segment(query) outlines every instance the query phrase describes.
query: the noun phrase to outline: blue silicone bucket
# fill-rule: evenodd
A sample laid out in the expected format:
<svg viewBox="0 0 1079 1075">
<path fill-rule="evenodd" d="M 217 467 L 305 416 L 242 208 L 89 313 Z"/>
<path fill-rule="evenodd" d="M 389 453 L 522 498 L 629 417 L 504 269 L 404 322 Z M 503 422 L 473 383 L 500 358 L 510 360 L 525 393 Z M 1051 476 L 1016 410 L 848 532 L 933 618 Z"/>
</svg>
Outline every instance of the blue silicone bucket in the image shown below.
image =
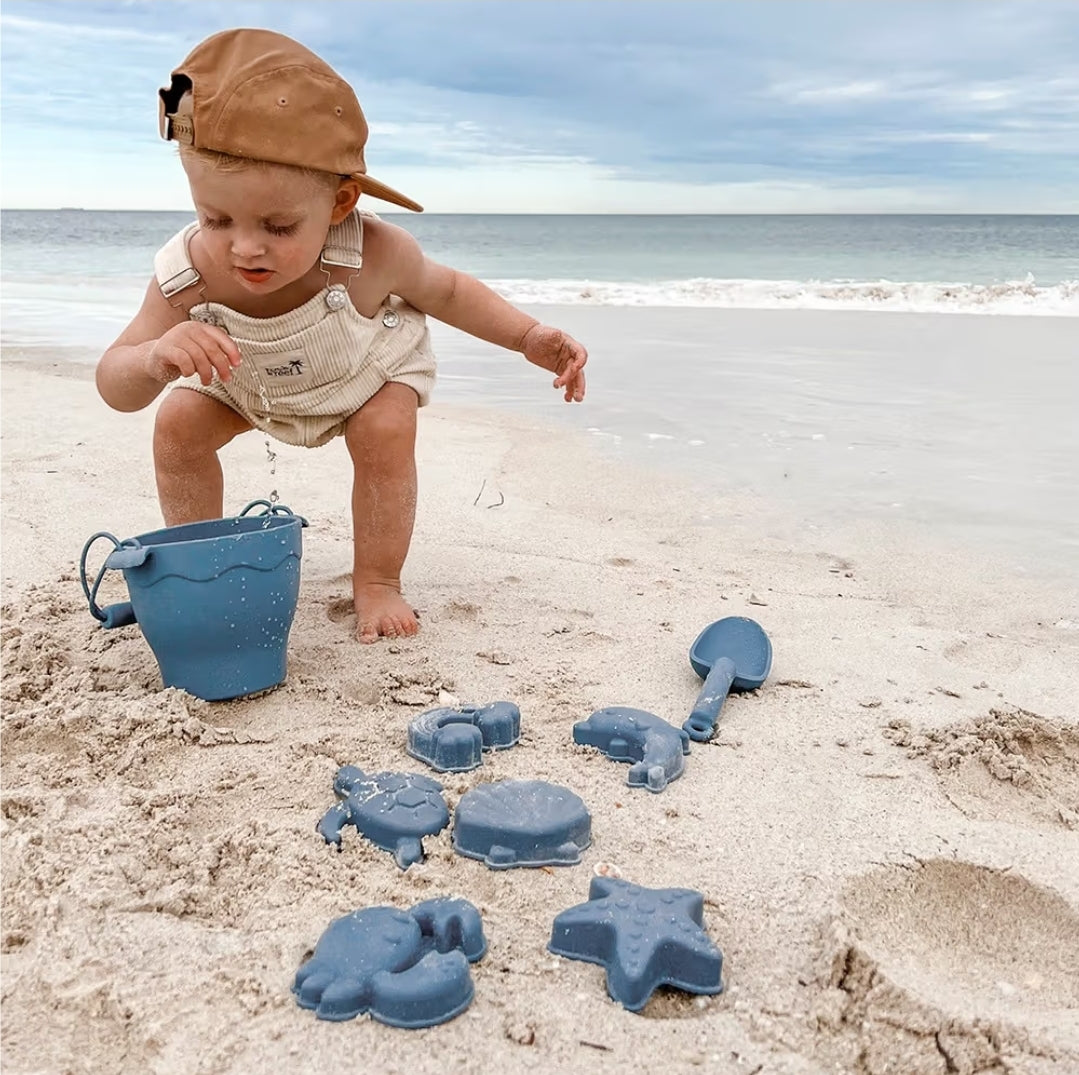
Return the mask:
<svg viewBox="0 0 1079 1075">
<path fill-rule="evenodd" d="M 164 685 L 180 688 L 207 701 L 231 699 L 273 687 L 285 681 L 288 637 L 297 606 L 300 580 L 301 532 L 307 521 L 281 505 L 255 500 L 237 516 L 166 528 L 121 541 L 103 531 L 86 540 L 80 562 L 80 578 L 92 615 L 108 629 L 137 622 L 158 663 Z M 107 570 L 122 570 L 130 600 L 100 608 L 95 598 Z M 90 587 L 86 569 L 88 552 L 99 539 L 110 540 L 114 546 Z M 248 513 L 260 506 L 265 510 L 257 514 Z"/>
</svg>

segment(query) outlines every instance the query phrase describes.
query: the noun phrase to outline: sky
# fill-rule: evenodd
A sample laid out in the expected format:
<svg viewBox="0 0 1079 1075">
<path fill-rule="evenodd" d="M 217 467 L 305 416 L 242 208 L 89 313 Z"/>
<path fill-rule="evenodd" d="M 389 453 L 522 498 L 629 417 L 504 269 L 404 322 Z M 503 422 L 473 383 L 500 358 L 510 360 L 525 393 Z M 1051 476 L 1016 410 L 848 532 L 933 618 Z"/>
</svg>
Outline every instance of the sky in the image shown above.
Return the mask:
<svg viewBox="0 0 1079 1075">
<path fill-rule="evenodd" d="M 148 0 L 103 3 L 4 0 L 0 15 L 0 205 L 6 208 L 190 209 L 189 192 L 174 149 L 157 134 L 157 90 L 199 39 L 230 26 L 261 26 L 291 35 L 321 55 L 353 84 L 371 126 L 366 160 L 371 174 L 417 199 L 431 212 L 661 213 L 846 212 L 1079 212 L 1079 2 L 1049 0 L 886 0 L 826 2 L 811 0 L 579 0 L 391 0 L 215 3 Z"/>
</svg>

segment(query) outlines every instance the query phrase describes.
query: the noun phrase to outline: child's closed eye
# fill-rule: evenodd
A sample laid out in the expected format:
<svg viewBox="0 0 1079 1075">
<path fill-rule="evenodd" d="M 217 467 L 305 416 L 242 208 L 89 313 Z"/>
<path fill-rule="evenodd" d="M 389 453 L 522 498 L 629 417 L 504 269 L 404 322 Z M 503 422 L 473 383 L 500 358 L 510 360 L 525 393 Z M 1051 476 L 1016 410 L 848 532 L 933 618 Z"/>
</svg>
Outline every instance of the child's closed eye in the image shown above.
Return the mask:
<svg viewBox="0 0 1079 1075">
<path fill-rule="evenodd" d="M 275 236 L 287 236 L 293 234 L 298 228 L 298 223 L 293 223 L 285 225 L 266 223 L 265 227 L 268 233 Z"/>
<path fill-rule="evenodd" d="M 202 226 L 211 230 L 226 228 L 232 221 L 228 218 L 214 218 L 204 217 L 202 221 Z"/>
</svg>

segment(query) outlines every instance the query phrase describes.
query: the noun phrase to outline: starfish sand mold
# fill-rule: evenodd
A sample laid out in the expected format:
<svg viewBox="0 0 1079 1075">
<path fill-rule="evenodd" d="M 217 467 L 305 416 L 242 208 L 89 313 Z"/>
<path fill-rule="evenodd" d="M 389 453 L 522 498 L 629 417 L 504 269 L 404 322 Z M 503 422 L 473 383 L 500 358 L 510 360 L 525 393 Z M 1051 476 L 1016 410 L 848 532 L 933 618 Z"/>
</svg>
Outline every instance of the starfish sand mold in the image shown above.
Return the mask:
<svg viewBox="0 0 1079 1075">
<path fill-rule="evenodd" d="M 722 954 L 703 929 L 703 895 L 691 889 L 651 889 L 610 877 L 595 877 L 591 882 L 588 901 L 563 911 L 555 918 L 548 948 L 553 954 L 603 965 L 607 970 L 607 991 L 612 998 L 630 1011 L 640 1011 L 658 986 L 666 984 L 697 995 L 722 993 Z"/>
</svg>

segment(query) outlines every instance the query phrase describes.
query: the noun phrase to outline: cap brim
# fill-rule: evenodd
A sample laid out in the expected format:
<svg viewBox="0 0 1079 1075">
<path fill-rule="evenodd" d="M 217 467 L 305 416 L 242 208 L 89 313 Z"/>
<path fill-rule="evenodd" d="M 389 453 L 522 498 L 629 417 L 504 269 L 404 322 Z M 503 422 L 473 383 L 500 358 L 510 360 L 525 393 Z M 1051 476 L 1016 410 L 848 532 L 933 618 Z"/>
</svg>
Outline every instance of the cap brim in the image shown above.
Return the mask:
<svg viewBox="0 0 1079 1075">
<path fill-rule="evenodd" d="M 352 176 L 359 184 L 362 192 L 378 199 L 398 205 L 416 212 L 423 212 L 423 206 L 383 183 L 364 173 L 356 173 Z"/>
</svg>

